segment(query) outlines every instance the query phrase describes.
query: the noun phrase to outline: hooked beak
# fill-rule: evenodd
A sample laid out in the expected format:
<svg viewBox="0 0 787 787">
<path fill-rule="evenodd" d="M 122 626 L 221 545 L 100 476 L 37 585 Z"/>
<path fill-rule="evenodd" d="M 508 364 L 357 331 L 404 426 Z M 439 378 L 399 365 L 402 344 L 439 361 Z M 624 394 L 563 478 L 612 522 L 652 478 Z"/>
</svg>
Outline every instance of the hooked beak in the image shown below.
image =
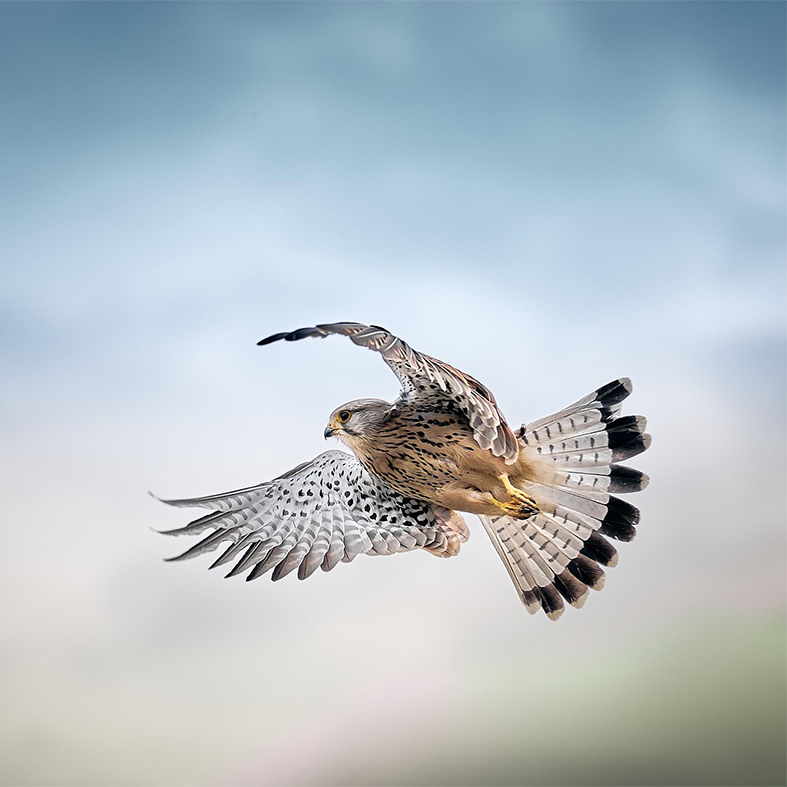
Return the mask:
<svg viewBox="0 0 787 787">
<path fill-rule="evenodd" d="M 326 440 L 331 437 L 335 435 L 336 432 L 335 432 L 334 428 L 329 425 L 324 431 L 324 437 Z"/>
</svg>

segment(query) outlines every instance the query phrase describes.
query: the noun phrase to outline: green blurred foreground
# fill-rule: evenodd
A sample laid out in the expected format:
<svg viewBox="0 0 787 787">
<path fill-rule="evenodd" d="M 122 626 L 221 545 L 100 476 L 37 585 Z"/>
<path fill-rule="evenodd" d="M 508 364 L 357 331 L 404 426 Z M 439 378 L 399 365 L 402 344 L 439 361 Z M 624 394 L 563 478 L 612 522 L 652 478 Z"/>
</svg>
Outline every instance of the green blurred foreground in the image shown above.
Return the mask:
<svg viewBox="0 0 787 787">
<path fill-rule="evenodd" d="M 429 656 L 428 632 L 404 638 L 423 655 L 423 673 L 407 668 L 390 686 L 374 683 L 374 674 L 389 675 L 399 661 L 408 662 L 406 649 L 386 662 L 377 652 L 371 672 L 362 666 L 375 647 L 355 659 L 343 644 L 344 630 L 332 630 L 343 661 L 356 667 L 356 681 L 342 679 L 339 665 L 330 652 L 312 653 L 301 663 L 320 679 L 301 695 L 290 680 L 281 685 L 258 672 L 276 668 L 260 643 L 206 651 L 200 661 L 193 655 L 208 644 L 186 639 L 181 649 L 169 641 L 170 657 L 132 650 L 109 659 L 99 643 L 96 657 L 83 665 L 74 657 L 38 671 L 39 695 L 16 700 L 0 727 L 0 784 L 11 785 L 424 785 L 785 785 L 785 623 L 777 612 L 771 614 L 710 616 L 647 636 L 609 641 L 618 631 L 541 650 L 542 657 L 510 646 L 494 628 L 477 635 L 479 650 L 467 647 L 452 651 L 457 660 L 439 663 Z M 353 683 L 361 690 L 356 701 L 342 697 Z M 319 683 L 329 692 L 320 698 L 312 692 Z M 204 658 L 216 664 L 206 672 Z M 534 633 L 533 647 L 545 632 Z"/>
<path fill-rule="evenodd" d="M 787 745 L 785 622 L 778 616 L 741 618 L 706 620 L 602 660 L 521 667 L 499 666 L 464 711 L 475 720 L 470 726 L 488 730 L 485 739 L 469 738 L 464 714 L 440 734 L 432 757 L 417 764 L 402 758 L 403 768 L 384 774 L 372 769 L 342 775 L 334 784 L 481 785 L 785 785 Z"/>
</svg>

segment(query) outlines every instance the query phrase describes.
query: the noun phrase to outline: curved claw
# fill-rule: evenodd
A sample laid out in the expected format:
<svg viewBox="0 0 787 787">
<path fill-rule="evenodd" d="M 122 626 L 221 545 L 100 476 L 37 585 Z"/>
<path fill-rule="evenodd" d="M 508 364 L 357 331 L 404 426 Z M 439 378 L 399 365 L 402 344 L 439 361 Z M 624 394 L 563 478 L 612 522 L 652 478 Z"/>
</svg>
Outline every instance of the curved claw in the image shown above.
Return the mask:
<svg viewBox="0 0 787 787">
<path fill-rule="evenodd" d="M 502 503 L 494 498 L 493 503 L 509 516 L 518 519 L 526 519 L 538 514 L 540 510 L 535 500 L 521 490 L 511 484 L 508 474 L 503 474 L 500 479 L 510 497 L 510 500 Z"/>
</svg>

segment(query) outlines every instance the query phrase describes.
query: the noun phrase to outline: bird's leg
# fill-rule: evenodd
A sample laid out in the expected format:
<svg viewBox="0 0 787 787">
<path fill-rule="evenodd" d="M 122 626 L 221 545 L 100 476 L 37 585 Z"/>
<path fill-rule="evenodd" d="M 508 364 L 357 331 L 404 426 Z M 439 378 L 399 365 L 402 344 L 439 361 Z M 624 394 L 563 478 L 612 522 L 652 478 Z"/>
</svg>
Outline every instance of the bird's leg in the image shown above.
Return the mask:
<svg viewBox="0 0 787 787">
<path fill-rule="evenodd" d="M 502 474 L 499 478 L 511 500 L 505 502 L 501 502 L 493 498 L 492 502 L 502 511 L 507 515 L 517 519 L 526 519 L 538 513 L 539 509 L 535 500 L 511 484 L 508 474 Z"/>
</svg>

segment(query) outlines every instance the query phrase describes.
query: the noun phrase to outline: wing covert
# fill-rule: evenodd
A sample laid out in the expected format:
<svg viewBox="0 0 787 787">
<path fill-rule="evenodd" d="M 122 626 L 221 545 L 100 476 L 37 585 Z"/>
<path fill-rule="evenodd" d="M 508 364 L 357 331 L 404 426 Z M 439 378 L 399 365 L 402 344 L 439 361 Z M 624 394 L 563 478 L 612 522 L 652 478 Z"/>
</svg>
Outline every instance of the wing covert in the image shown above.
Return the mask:
<svg viewBox="0 0 787 787">
<path fill-rule="evenodd" d="M 348 336 L 354 343 L 379 353 L 401 382 L 403 398 L 428 405 L 430 401 L 449 402 L 463 413 L 472 428 L 476 442 L 483 448 L 491 451 L 493 455 L 504 457 L 509 464 L 517 459 L 519 448 L 517 440 L 498 407 L 491 391 L 473 377 L 437 359 L 417 351 L 382 327 L 349 322 L 342 322 L 303 328 L 294 331 L 274 334 L 260 341 L 258 345 L 266 345 L 280 340 L 293 341 L 311 337 L 324 338 L 333 334 Z"/>
</svg>

